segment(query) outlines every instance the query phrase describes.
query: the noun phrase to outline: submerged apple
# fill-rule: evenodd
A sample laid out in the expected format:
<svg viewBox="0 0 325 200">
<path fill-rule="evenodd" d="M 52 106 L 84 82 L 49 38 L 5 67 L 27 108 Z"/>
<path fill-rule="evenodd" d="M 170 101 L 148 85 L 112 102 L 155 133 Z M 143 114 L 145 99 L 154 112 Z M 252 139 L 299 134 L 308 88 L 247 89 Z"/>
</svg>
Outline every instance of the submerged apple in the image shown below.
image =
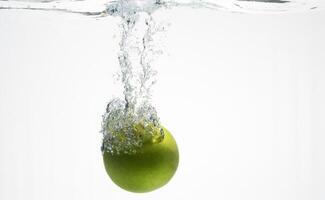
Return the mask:
<svg viewBox="0 0 325 200">
<path fill-rule="evenodd" d="M 171 134 L 167 129 L 163 128 L 164 136 L 161 141 L 151 142 L 144 143 L 134 154 L 122 154 L 124 153 L 115 154 L 108 152 L 104 152 L 103 157 L 105 168 L 112 181 L 119 186 L 127 191 L 140 193 L 152 191 L 166 184 L 173 176 L 178 166 L 179 158 L 178 148 L 175 140 Z"/>
</svg>

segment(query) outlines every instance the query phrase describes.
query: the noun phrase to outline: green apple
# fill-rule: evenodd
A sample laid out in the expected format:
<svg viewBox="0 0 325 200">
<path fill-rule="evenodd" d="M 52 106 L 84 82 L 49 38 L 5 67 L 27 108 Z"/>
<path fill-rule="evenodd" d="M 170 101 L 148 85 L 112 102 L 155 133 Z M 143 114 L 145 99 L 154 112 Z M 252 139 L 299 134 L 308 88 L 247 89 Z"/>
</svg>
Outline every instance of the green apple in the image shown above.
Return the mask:
<svg viewBox="0 0 325 200">
<path fill-rule="evenodd" d="M 150 143 L 146 143 L 138 150 L 133 154 L 113 154 L 108 152 L 104 152 L 103 157 L 105 168 L 109 176 L 115 184 L 128 191 L 138 193 L 149 192 L 161 187 L 167 183 L 173 176 L 178 166 L 179 158 L 178 148 L 175 140 L 171 134 L 167 129 L 163 128 L 164 132 L 164 137 L 162 141 Z"/>
</svg>

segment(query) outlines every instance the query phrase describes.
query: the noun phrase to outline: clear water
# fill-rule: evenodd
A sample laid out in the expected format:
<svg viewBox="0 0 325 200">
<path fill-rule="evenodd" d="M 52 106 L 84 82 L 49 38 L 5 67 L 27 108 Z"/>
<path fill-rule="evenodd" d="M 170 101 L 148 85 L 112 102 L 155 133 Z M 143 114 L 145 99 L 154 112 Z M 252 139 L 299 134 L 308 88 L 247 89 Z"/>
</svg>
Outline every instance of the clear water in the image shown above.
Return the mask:
<svg viewBox="0 0 325 200">
<path fill-rule="evenodd" d="M 200 9 L 201 13 L 205 11 L 247 13 L 277 13 L 306 12 L 324 9 L 324 1 L 228 1 L 167 1 L 163 2 L 147 1 L 110 1 L 106 2 L 100 1 L 51 1 L 41 2 L 35 1 L 31 2 L 21 1 L 0 1 L 0 5 L 1 9 L 20 9 L 49 11 L 53 12 L 74 13 L 78 16 L 83 15 L 96 19 L 106 17 L 114 17 L 120 19 L 121 41 L 119 41 L 119 51 L 116 57 L 120 66 L 119 77 L 123 90 L 121 95 L 110 102 L 103 119 L 104 144 L 103 149 L 108 151 L 117 152 L 132 152 L 134 147 L 141 146 L 141 141 L 129 134 L 125 143 L 111 139 L 116 130 L 127 128 L 139 121 L 144 121 L 148 124 L 153 123 L 159 128 L 159 114 L 152 103 L 152 91 L 157 79 L 156 74 L 164 70 L 156 68 L 153 61 L 164 52 L 160 47 L 161 40 L 156 38 L 169 27 L 164 23 L 160 24 L 160 19 L 153 15 L 156 11 L 165 12 L 163 11 L 176 8 L 193 9 Z M 305 170 L 306 168 L 315 169 L 321 169 L 322 164 L 312 168 L 307 162 L 303 162 L 309 159 L 308 155 L 304 154 L 304 149 L 307 145 L 297 148 L 305 156 L 296 160 L 292 158 L 290 152 L 281 152 L 276 150 L 279 146 L 283 148 L 291 145 L 289 135 L 287 140 L 277 140 L 278 135 L 272 136 L 278 130 L 270 130 L 268 136 L 263 138 L 257 134 L 253 136 L 246 132 L 247 137 L 234 134 L 233 133 L 242 131 L 234 126 L 231 121 L 240 122 L 236 126 L 248 127 L 250 122 L 244 118 L 248 116 L 253 117 L 248 115 L 240 119 L 236 115 L 228 116 L 227 113 L 237 114 L 237 110 L 243 109 L 248 113 L 252 110 L 245 110 L 245 106 L 250 107 L 251 102 L 247 100 L 240 106 L 234 102 L 230 107 L 227 101 L 227 95 L 231 95 L 218 86 L 214 86 L 224 93 L 218 100 L 222 102 L 218 108 L 219 112 L 225 114 L 218 118 L 218 127 L 211 126 L 216 122 L 208 119 L 203 120 L 220 133 L 228 131 L 229 138 L 226 134 L 217 137 L 210 134 L 208 138 L 203 138 L 209 145 L 201 144 L 202 137 L 196 138 L 187 143 L 188 138 L 184 138 L 183 144 L 189 144 L 193 148 L 192 155 L 184 155 L 184 162 L 194 159 L 190 156 L 203 158 L 198 161 L 204 163 L 190 163 L 194 168 L 183 167 L 181 172 L 183 176 L 194 176 L 193 179 L 186 179 L 187 185 L 181 190 L 184 192 L 190 189 L 194 191 L 197 189 L 197 184 L 190 184 L 191 180 L 194 182 L 207 181 L 207 178 L 202 178 L 199 173 L 195 173 L 205 167 L 214 175 L 217 173 L 223 182 L 218 184 L 219 188 L 225 187 L 224 193 L 231 193 L 232 188 L 242 191 L 237 194 L 246 194 L 251 188 L 245 188 L 245 179 L 262 180 L 273 180 L 275 185 L 280 185 L 278 189 L 277 187 L 270 188 L 275 191 L 274 196 L 279 198 L 296 199 L 307 199 L 313 196 L 308 194 L 298 197 L 299 192 L 293 192 L 293 188 L 304 188 L 308 183 L 312 183 L 318 187 L 323 184 L 322 179 L 310 179 L 309 182 L 304 182 L 309 176 Z M 244 156 L 238 152 L 234 152 L 234 148 L 227 148 L 233 144 L 244 145 L 235 137 L 229 137 L 232 135 L 240 136 L 242 141 L 252 144 L 250 139 L 258 138 L 262 140 L 274 141 L 275 146 L 272 146 L 273 150 L 271 154 L 266 148 L 260 145 L 258 149 L 253 149 L 254 145 L 243 150 L 244 152 L 253 153 L 261 149 L 270 154 L 272 158 L 281 164 L 275 164 L 266 160 L 263 162 L 257 162 L 253 156 Z M 284 110 L 290 112 L 296 108 L 300 112 L 305 113 L 308 108 L 300 109 L 299 105 L 308 105 L 303 102 L 309 102 L 307 93 L 308 87 L 303 91 L 297 90 L 296 97 L 301 99 L 294 104 L 295 108 L 285 106 L 275 107 L 270 113 L 268 109 L 263 110 L 265 113 L 274 114 L 275 122 L 271 128 L 287 130 L 291 133 L 291 129 L 286 126 L 287 122 L 294 124 L 290 119 L 291 115 L 284 115 L 279 111 Z M 248 81 L 246 83 L 241 73 L 236 77 L 236 73 L 231 75 L 228 79 L 223 79 L 222 74 L 232 74 L 227 72 L 228 68 L 223 70 L 215 77 L 209 77 L 211 80 L 216 78 L 223 81 L 229 85 L 235 84 L 234 88 L 236 92 L 241 93 L 250 92 L 255 93 L 248 88 L 256 87 L 258 91 L 264 94 L 262 89 Z M 271 100 L 278 103 L 283 98 L 288 105 L 292 102 L 287 92 L 292 92 L 290 86 L 290 79 L 286 82 L 286 75 L 290 76 L 291 70 L 276 69 L 272 73 L 279 77 L 274 78 L 279 80 L 288 85 L 276 85 L 277 90 L 271 91 L 278 96 Z M 206 98 L 203 105 L 191 104 L 193 106 L 184 106 L 183 113 L 187 113 L 189 108 L 194 110 L 203 109 L 207 110 L 206 116 L 214 116 L 207 114 L 210 108 L 216 106 L 211 99 Z M 273 175 L 276 178 L 264 177 L 265 179 L 257 177 L 250 177 L 239 173 L 243 172 L 248 172 L 253 176 L 256 174 L 268 176 L 264 170 L 268 164 L 279 170 L 273 170 L 281 173 Z M 297 84 L 304 85 L 305 78 L 309 73 L 302 73 L 308 70 L 304 68 L 297 72 L 294 70 L 296 76 L 292 78 Z M 250 165 L 239 166 L 241 163 L 245 163 L 245 158 L 250 158 L 256 166 L 256 173 L 252 170 L 244 168 Z M 313 126 L 307 123 L 298 125 L 303 128 L 298 131 L 302 136 L 303 130 L 311 129 L 320 130 L 322 126 L 313 125 L 317 128 L 309 128 Z M 186 88 L 195 88 L 196 94 L 203 94 L 203 88 L 201 92 L 192 84 L 183 84 L 182 91 L 190 93 Z M 322 98 L 315 98 L 314 103 L 314 110 L 318 110 L 322 102 L 317 100 Z M 308 114 L 303 117 L 295 117 L 294 120 L 307 122 Z M 209 163 L 213 160 L 213 156 L 217 156 L 224 163 Z M 187 122 L 191 122 L 194 127 L 196 121 L 191 119 L 202 116 L 187 117 Z M 321 190 L 317 190 L 315 199 L 319 199 L 323 196 Z M 260 186 L 261 191 L 270 191 L 261 185 L 250 183 L 258 188 Z M 289 192 L 284 190 L 288 187 L 285 183 L 294 183 Z M 255 70 L 269 78 L 268 73 L 260 69 Z M 186 101 L 174 99 L 173 102 L 186 105 Z M 322 155 L 323 151 L 315 149 L 316 157 Z M 292 169 L 281 169 L 282 165 L 286 166 L 297 167 Z M 235 77 L 243 82 L 245 85 L 236 84 Z M 267 127 L 268 123 L 264 121 L 253 118 Z M 321 85 L 322 76 L 314 78 Z M 285 158 L 295 160 L 295 163 L 291 165 Z M 228 179 L 222 175 L 224 170 L 227 175 L 233 176 Z M 237 199 L 241 197 L 233 193 L 231 199 Z M 268 87 L 267 83 L 258 79 L 264 87 Z M 206 130 L 202 125 L 194 131 Z M 315 97 L 322 97 L 316 88 Z M 311 84 L 318 85 L 309 76 L 311 80 L 307 79 Z M 221 151 L 214 152 L 214 144 L 218 144 L 216 148 Z M 170 116 L 176 122 L 179 115 L 175 114 L 176 117 Z M 251 195 L 247 195 L 245 199 L 255 199 Z M 196 73 L 202 73 L 202 68 L 197 68 Z M 199 149 L 203 149 L 214 154 L 204 153 Z M 236 183 L 227 182 L 228 180 L 240 180 Z M 268 103 L 269 97 L 264 99 L 262 95 L 261 99 Z M 153 138 L 160 137 L 160 135 L 148 135 Z M 225 140 L 216 140 L 214 143 L 210 142 L 217 138 Z M 236 165 L 243 169 L 236 171 Z M 201 46 L 197 43 L 193 42 L 193 46 Z M 258 158 L 266 158 L 256 153 Z M 260 106 L 260 102 L 256 100 L 255 104 Z M 321 121 L 315 114 L 314 119 Z M 184 197 L 182 194 L 177 194 L 179 198 Z M 195 197 L 199 199 L 199 194 L 195 193 Z M 318 177 L 316 173 L 310 177 Z M 186 33 L 180 32 L 185 38 Z M 204 191 L 204 189 L 199 188 L 198 191 Z M 254 112 L 261 114 L 257 109 Z M 203 61 L 196 62 L 201 65 Z M 322 71 L 318 68 L 320 76 Z M 232 34 L 232 40 L 236 38 Z M 240 72 L 241 68 L 235 68 Z M 191 76 L 194 80 L 197 76 Z M 322 163 L 321 158 L 317 162 Z M 240 121 L 248 122 L 241 124 Z M 280 132 L 285 135 L 286 131 Z M 304 142 L 298 141 L 299 145 Z M 44 172 L 38 172 L 42 174 L 47 174 Z M 296 182 L 290 181 L 300 179 Z M 252 72 L 255 69 L 249 68 Z M 59 139 L 57 144 L 61 144 Z M 64 155 L 64 151 L 59 155 Z M 218 165 L 223 167 L 218 169 Z M 213 186 L 213 182 L 208 183 Z M 189 132 L 192 127 L 187 129 Z M 300 138 L 302 141 L 305 136 Z M 299 165 L 300 160 L 303 164 Z M 258 197 L 263 196 L 259 193 Z M 41 16 L 44 12 L 38 14 Z M 323 87 L 319 87 L 318 89 L 323 89 Z M 226 169 L 235 169 L 229 171 Z M 236 177 L 241 177 L 240 179 L 236 179 Z M 126 194 L 124 197 L 129 198 Z M 5 180 L 9 180 L 8 176 Z M 224 152 L 231 152 L 227 154 Z"/>
<path fill-rule="evenodd" d="M 217 11 L 242 12 L 290 12 L 322 8 L 325 4 L 321 1 L 312 1 L 300 0 L 296 1 L 270 0 L 240 0 L 188 1 L 177 0 L 173 1 L 153 0 L 131 0 L 103 1 L 85 0 L 82 1 L 0 1 L 0 9 L 17 9 L 38 10 L 55 11 L 80 14 L 96 18 L 101 17 L 119 17 L 121 20 L 121 40 L 119 44 L 120 50 L 118 57 L 120 68 L 119 79 L 124 89 L 122 96 L 112 100 L 107 107 L 106 112 L 103 116 L 102 130 L 103 136 L 103 140 L 102 151 L 108 151 L 112 153 L 131 153 L 135 152 L 137 148 L 142 146 L 145 138 L 156 141 L 164 136 L 163 130 L 159 122 L 159 118 L 156 110 L 151 101 L 151 94 L 152 86 L 155 84 L 157 71 L 151 63 L 158 55 L 162 54 L 162 50 L 157 48 L 154 38 L 158 34 L 166 29 L 165 25 L 157 23 L 152 14 L 156 11 L 162 9 L 171 9 L 175 7 L 183 7 L 207 9 L 211 9 Z M 146 131 L 140 136 L 134 134 L 134 124 L 142 124 Z"/>
</svg>

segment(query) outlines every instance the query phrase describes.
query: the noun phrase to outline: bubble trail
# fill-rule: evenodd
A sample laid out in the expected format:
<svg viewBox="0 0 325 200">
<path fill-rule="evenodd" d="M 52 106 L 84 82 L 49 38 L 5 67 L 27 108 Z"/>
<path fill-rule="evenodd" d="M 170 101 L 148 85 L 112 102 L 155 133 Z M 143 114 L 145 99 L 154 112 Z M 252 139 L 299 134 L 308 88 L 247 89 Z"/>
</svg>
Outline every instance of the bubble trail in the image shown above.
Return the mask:
<svg viewBox="0 0 325 200">
<path fill-rule="evenodd" d="M 123 94 L 123 98 L 117 98 L 112 100 L 108 105 L 106 112 L 103 116 L 102 132 L 103 134 L 103 143 L 102 150 L 103 152 L 131 154 L 136 153 L 137 149 L 141 148 L 143 144 L 149 142 L 153 143 L 161 141 L 164 137 L 163 129 L 160 125 L 156 110 L 151 103 L 151 88 L 155 82 L 156 70 L 153 69 L 152 62 L 157 54 L 158 55 L 162 52 L 156 49 L 153 40 L 154 35 L 165 28 L 156 24 L 150 12 L 141 12 L 130 9 L 125 9 L 125 7 L 113 8 L 122 19 L 121 25 L 122 29 L 120 45 L 120 52 L 118 57 L 120 66 L 120 79 L 124 89 Z"/>
</svg>

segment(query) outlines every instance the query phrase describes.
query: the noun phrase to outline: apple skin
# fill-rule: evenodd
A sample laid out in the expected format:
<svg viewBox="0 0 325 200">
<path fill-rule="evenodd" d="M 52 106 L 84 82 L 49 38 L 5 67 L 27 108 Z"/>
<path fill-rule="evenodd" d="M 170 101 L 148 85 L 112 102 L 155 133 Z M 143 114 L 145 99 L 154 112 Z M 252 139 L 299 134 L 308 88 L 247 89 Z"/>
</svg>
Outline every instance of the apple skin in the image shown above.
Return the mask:
<svg viewBox="0 0 325 200">
<path fill-rule="evenodd" d="M 164 138 L 161 142 L 145 144 L 134 154 L 113 154 L 106 152 L 104 153 L 103 158 L 106 171 L 109 176 L 115 184 L 124 189 L 131 192 L 140 193 L 149 192 L 159 188 L 166 184 L 173 176 L 177 169 L 179 161 L 179 157 L 178 148 L 175 140 L 167 129 L 164 128 Z"/>
</svg>

